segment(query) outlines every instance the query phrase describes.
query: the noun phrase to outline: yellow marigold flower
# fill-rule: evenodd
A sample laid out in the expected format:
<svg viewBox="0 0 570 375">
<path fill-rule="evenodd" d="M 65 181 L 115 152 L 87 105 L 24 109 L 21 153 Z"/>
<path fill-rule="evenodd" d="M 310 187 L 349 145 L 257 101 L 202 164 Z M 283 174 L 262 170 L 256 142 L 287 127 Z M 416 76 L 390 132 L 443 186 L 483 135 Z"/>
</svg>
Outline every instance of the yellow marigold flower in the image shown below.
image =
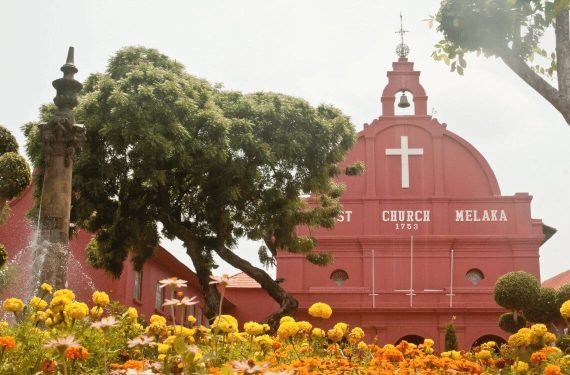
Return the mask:
<svg viewBox="0 0 570 375">
<path fill-rule="evenodd" d="M 236 343 L 236 344 L 240 343 L 247 342 L 247 338 L 244 336 L 244 332 L 232 332 L 230 333 L 229 333 L 227 338 L 230 343 Z"/>
<path fill-rule="evenodd" d="M 53 325 L 53 321 L 52 318 L 47 318 L 48 319 L 45 319 L 44 323 L 47 327 L 51 327 L 49 326 Z"/>
<path fill-rule="evenodd" d="M 66 289 L 62 289 L 54 292 L 53 295 L 54 298 L 60 296 L 64 296 L 68 298 L 68 299 L 72 301 L 75 300 L 75 295 L 72 290 Z"/>
<path fill-rule="evenodd" d="M 546 366 L 544 370 L 544 375 L 562 375 L 561 369 L 559 366 L 552 364 L 550 364 Z"/>
<path fill-rule="evenodd" d="M 129 320 L 133 321 L 133 322 L 137 320 L 138 316 L 138 312 L 136 308 L 132 307 L 129 307 L 124 314 L 124 317 Z"/>
<path fill-rule="evenodd" d="M 29 305 L 30 304 L 33 307 L 37 309 L 42 310 L 46 308 L 48 304 L 46 301 L 36 296 L 34 296 L 30 301 Z"/>
<path fill-rule="evenodd" d="M 556 342 L 557 338 L 555 334 L 550 332 L 546 332 L 543 337 L 543 339 L 546 344 L 550 344 Z"/>
<path fill-rule="evenodd" d="M 159 354 L 167 354 L 171 348 L 170 345 L 165 344 L 161 343 L 158 343 L 157 345 L 157 349 Z"/>
<path fill-rule="evenodd" d="M 245 323 L 244 322 L 243 328 L 244 326 L 244 331 L 250 335 L 255 336 L 262 334 L 264 331 L 264 327 L 260 324 L 256 322 L 250 321 Z"/>
<path fill-rule="evenodd" d="M 508 340 L 508 344 L 513 347 L 521 347 L 530 345 L 530 336 L 522 334 L 519 330 L 519 332 L 514 334 L 510 336 Z"/>
<path fill-rule="evenodd" d="M 152 316 L 151 314 L 150 320 L 149 320 L 151 324 L 154 323 L 161 323 L 165 325 L 166 325 L 166 320 L 163 316 L 154 314 Z"/>
<path fill-rule="evenodd" d="M 5 311 L 14 312 L 14 313 L 19 311 L 23 309 L 24 308 L 24 304 L 21 299 L 15 298 L 7 298 L 3 303 L 3 308 Z"/>
<path fill-rule="evenodd" d="M 95 306 L 90 309 L 90 315 L 96 318 L 100 318 L 104 312 L 104 310 L 99 306 Z"/>
<path fill-rule="evenodd" d="M 423 345 L 427 347 L 432 347 L 434 345 L 434 341 L 432 339 L 426 338 L 428 339 L 424 339 Z"/>
<path fill-rule="evenodd" d="M 163 323 L 160 321 L 156 321 L 153 323 L 149 324 L 146 328 L 146 332 L 150 334 L 158 336 L 163 334 L 167 331 L 167 327 L 165 323 Z"/>
<path fill-rule="evenodd" d="M 364 350 L 368 350 L 368 346 L 364 341 L 360 341 L 357 346 L 358 349 L 364 351 Z"/>
<path fill-rule="evenodd" d="M 480 360 L 486 360 L 491 358 L 492 356 L 491 352 L 488 350 L 482 350 L 477 353 L 476 354 L 476 358 Z"/>
<path fill-rule="evenodd" d="M 566 301 L 565 301 L 560 308 L 560 313 L 562 316 L 562 317 L 567 319 L 570 318 L 570 300 Z"/>
<path fill-rule="evenodd" d="M 195 329 L 191 329 L 186 327 L 180 326 L 174 326 L 172 330 L 173 334 L 178 336 L 187 337 L 193 337 L 196 331 Z"/>
<path fill-rule="evenodd" d="M 490 348 L 498 346 L 497 345 L 495 341 L 494 341 L 488 341 L 485 345 Z"/>
<path fill-rule="evenodd" d="M 110 303 L 110 299 L 107 293 L 103 291 L 95 291 L 92 296 L 93 303 L 100 306 L 105 306 L 109 304 Z"/>
<path fill-rule="evenodd" d="M 42 311 L 38 311 L 36 314 L 36 316 L 37 320 L 41 321 L 45 321 L 45 320 L 48 316 L 48 314 L 46 312 Z"/>
<path fill-rule="evenodd" d="M 296 323 L 298 324 L 299 332 L 305 333 L 309 333 L 310 332 L 312 328 L 312 324 L 306 321 L 300 321 Z"/>
<path fill-rule="evenodd" d="M 162 362 L 163 361 L 165 360 L 166 356 L 165 354 L 159 354 L 157 358 L 158 360 Z"/>
<path fill-rule="evenodd" d="M 327 331 L 327 336 L 330 340 L 334 342 L 338 342 L 343 338 L 344 334 L 341 329 L 335 328 L 334 328 Z"/>
<path fill-rule="evenodd" d="M 447 358 L 451 357 L 451 351 L 444 351 L 446 352 L 441 352 L 440 356 L 443 358 Z"/>
<path fill-rule="evenodd" d="M 517 373 L 525 373 L 528 371 L 529 367 L 528 363 L 521 361 L 517 361 L 511 368 Z"/>
<path fill-rule="evenodd" d="M 40 287 L 40 289 L 41 289 L 47 293 L 51 294 L 52 292 L 53 287 L 50 284 L 46 283 L 42 283 Z"/>
<path fill-rule="evenodd" d="M 363 330 L 359 327 L 354 327 L 349 334 L 348 338 L 349 342 L 353 343 L 353 344 L 363 339 L 365 335 Z"/>
<path fill-rule="evenodd" d="M 187 320 L 190 324 L 195 324 L 197 320 L 193 315 L 188 315 Z"/>
<path fill-rule="evenodd" d="M 312 331 L 312 336 L 318 337 L 322 338 L 325 337 L 326 333 L 323 329 L 318 328 L 314 328 Z"/>
<path fill-rule="evenodd" d="M 273 344 L 274 340 L 269 335 L 265 334 L 263 335 L 261 335 L 254 338 L 254 342 L 262 346 L 267 347 L 271 347 Z"/>
<path fill-rule="evenodd" d="M 531 327 L 532 334 L 537 335 L 535 336 L 541 337 L 548 331 L 546 325 L 542 324 L 533 324 Z"/>
<path fill-rule="evenodd" d="M 50 309 L 51 309 L 53 313 L 59 313 L 59 312 L 64 310 L 65 306 L 71 303 L 73 301 L 66 295 L 62 294 L 56 295 L 57 291 L 53 297 L 50 303 Z"/>
<path fill-rule="evenodd" d="M 453 350 L 452 350 L 450 354 L 450 355 L 452 359 L 456 360 L 461 358 L 461 353 L 459 351 Z"/>
<path fill-rule="evenodd" d="M 286 339 L 296 335 L 299 329 L 297 324 L 293 321 L 286 321 L 282 323 L 281 323 L 278 329 L 277 333 L 280 339 Z"/>
<path fill-rule="evenodd" d="M 317 318 L 328 319 L 332 314 L 332 310 L 331 308 L 328 304 L 320 302 L 317 302 L 310 306 L 308 310 L 309 315 L 310 315 Z"/>
<path fill-rule="evenodd" d="M 284 316 L 280 318 L 280 324 L 284 323 L 285 322 L 295 322 L 295 319 L 290 316 Z"/>
<path fill-rule="evenodd" d="M 220 315 L 215 318 L 213 324 L 212 322 L 211 328 L 213 331 L 217 331 L 221 332 L 226 333 L 238 332 L 238 322 L 236 318 L 230 315 Z"/>
<path fill-rule="evenodd" d="M 348 324 L 347 324 L 343 322 L 337 322 L 333 327 L 333 329 L 336 329 L 342 332 L 343 336 L 344 335 L 347 333 L 348 329 Z"/>
<path fill-rule="evenodd" d="M 84 303 L 78 302 L 73 302 L 68 304 L 67 304 L 64 309 L 64 313 L 67 317 L 78 320 L 82 319 L 89 314 L 89 310 L 88 306 Z"/>
</svg>

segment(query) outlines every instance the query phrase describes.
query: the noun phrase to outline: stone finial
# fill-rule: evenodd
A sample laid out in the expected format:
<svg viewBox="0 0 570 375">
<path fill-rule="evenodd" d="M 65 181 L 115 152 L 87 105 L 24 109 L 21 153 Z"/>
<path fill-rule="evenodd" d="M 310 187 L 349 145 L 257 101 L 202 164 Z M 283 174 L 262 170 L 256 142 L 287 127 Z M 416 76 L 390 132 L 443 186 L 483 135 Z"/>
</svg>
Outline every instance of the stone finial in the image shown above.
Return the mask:
<svg viewBox="0 0 570 375">
<path fill-rule="evenodd" d="M 61 67 L 61 71 L 64 73 L 63 78 L 55 80 L 52 84 L 57 92 L 56 96 L 53 100 L 60 111 L 71 111 L 78 103 L 77 97 L 82 88 L 82 84 L 78 81 L 74 79 L 74 75 L 79 71 L 74 64 L 74 47 L 69 47 L 66 63 Z"/>
</svg>

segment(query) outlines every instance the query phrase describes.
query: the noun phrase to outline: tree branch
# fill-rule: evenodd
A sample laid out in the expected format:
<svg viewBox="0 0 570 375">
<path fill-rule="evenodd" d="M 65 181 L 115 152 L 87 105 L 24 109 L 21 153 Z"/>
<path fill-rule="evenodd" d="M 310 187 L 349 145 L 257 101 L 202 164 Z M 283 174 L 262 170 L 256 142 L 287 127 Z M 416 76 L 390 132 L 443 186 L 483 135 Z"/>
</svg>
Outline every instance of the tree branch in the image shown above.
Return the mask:
<svg viewBox="0 0 570 375">
<path fill-rule="evenodd" d="M 214 317 L 218 314 L 218 305 L 220 301 L 220 294 L 216 286 L 210 283 L 210 276 L 212 275 L 208 259 L 202 254 L 199 242 L 195 237 L 190 229 L 187 228 L 181 223 L 167 214 L 163 213 L 160 216 L 160 221 L 169 232 L 174 234 L 181 240 L 182 240 L 196 270 L 196 274 L 200 282 L 205 298 L 205 315 L 210 319 Z"/>
<path fill-rule="evenodd" d="M 531 69 L 522 59 L 517 56 L 509 49 L 503 49 L 502 51 L 498 51 L 497 54 L 513 72 L 514 72 L 530 86 L 555 107 L 563 116 L 567 123 L 570 125 L 570 106 L 568 100 L 563 99 L 557 89 L 551 85 L 538 74 Z"/>
<path fill-rule="evenodd" d="M 558 89 L 561 96 L 567 100 L 570 98 L 570 41 L 569 18 L 569 10 L 562 10 L 556 17 L 554 26 L 555 30 L 556 42 L 557 75 L 558 77 Z"/>
<path fill-rule="evenodd" d="M 276 330 L 278 326 L 280 318 L 285 315 L 291 315 L 296 312 L 298 305 L 298 301 L 287 293 L 273 278 L 263 270 L 252 265 L 252 264 L 238 256 L 231 250 L 224 246 L 220 246 L 216 251 L 222 259 L 231 265 L 243 271 L 250 277 L 259 283 L 276 302 L 280 304 L 280 309 L 265 319 L 272 328 L 272 332 Z"/>
</svg>

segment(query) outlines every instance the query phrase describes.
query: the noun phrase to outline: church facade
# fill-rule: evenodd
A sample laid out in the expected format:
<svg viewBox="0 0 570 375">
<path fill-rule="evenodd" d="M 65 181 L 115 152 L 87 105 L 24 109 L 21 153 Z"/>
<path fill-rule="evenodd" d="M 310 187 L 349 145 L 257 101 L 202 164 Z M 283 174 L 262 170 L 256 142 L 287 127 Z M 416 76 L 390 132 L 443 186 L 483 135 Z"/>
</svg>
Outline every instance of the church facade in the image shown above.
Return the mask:
<svg viewBox="0 0 570 375">
<path fill-rule="evenodd" d="M 499 276 L 514 270 L 525 270 L 539 278 L 539 247 L 545 240 L 542 221 L 531 218 L 531 196 L 525 192 L 503 197 L 494 173 L 482 155 L 470 144 L 427 113 L 427 95 L 419 80 L 420 74 L 405 57 L 400 57 L 388 74 L 388 82 L 381 97 L 382 115 L 368 124 L 358 134 L 358 141 L 346 158 L 346 166 L 362 160 L 367 167 L 361 176 L 339 178 L 347 187 L 341 199 L 344 210 L 333 229 L 310 230 L 317 241 L 317 251 L 328 251 L 334 255 L 334 262 L 328 267 L 313 266 L 300 255 L 283 252 L 277 258 L 277 277 L 284 278 L 283 287 L 300 301 L 298 319 L 312 320 L 305 310 L 316 301 L 328 302 L 333 308 L 333 320 L 363 327 L 368 338 L 378 337 L 380 343 L 395 343 L 403 339 L 413 342 L 432 337 L 443 350 L 445 326 L 454 321 L 460 347 L 466 349 L 483 340 L 504 338 L 506 334 L 498 328 L 497 321 L 504 310 L 494 303 L 493 286 Z M 396 99 L 404 93 L 413 96 L 412 115 L 396 115 Z M 308 234 L 308 228 L 301 228 L 300 233 Z"/>
</svg>

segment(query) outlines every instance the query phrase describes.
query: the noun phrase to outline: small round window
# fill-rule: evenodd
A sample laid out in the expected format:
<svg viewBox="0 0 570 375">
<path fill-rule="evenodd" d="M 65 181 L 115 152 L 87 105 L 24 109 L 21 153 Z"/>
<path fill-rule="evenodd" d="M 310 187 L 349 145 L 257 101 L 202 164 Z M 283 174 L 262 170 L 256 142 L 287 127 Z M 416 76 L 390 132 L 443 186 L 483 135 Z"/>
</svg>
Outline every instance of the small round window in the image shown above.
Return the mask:
<svg viewBox="0 0 570 375">
<path fill-rule="evenodd" d="M 343 270 L 340 269 L 333 271 L 330 276 L 330 279 L 336 283 L 339 286 L 343 285 L 348 278 L 349 278 L 347 272 Z"/>
<path fill-rule="evenodd" d="M 466 274 L 466 279 L 470 281 L 472 285 L 476 286 L 477 285 L 484 279 L 484 275 L 483 274 L 480 270 L 476 269 L 470 269 Z"/>
</svg>

